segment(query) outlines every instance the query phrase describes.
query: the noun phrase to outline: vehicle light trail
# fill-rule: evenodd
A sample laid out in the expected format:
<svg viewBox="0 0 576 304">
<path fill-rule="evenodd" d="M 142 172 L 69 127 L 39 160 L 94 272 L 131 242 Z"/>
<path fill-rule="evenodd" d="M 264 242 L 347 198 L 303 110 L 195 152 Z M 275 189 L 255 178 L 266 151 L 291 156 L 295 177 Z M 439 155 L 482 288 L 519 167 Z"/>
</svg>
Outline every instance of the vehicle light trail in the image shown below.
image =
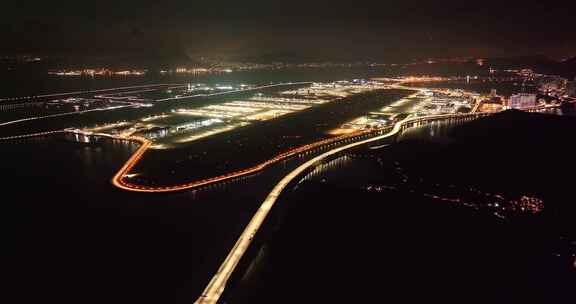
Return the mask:
<svg viewBox="0 0 576 304">
<path fill-rule="evenodd" d="M 130 191 L 141 192 L 167 192 L 180 191 L 208 185 L 214 183 L 232 179 L 253 174 L 258 172 L 273 164 L 286 159 L 292 156 L 325 146 L 334 145 L 341 141 L 347 141 L 352 140 L 356 137 L 366 136 L 375 131 L 359 132 L 334 138 L 326 139 L 296 148 L 283 153 L 276 156 L 255 166 L 248 168 L 218 176 L 173 186 L 162 186 L 158 187 L 137 185 L 126 182 L 124 179 L 138 162 L 152 143 L 149 139 L 132 137 L 124 139 L 133 140 L 142 144 L 142 145 L 130 158 L 112 179 L 112 183 L 119 188 Z"/>
</svg>

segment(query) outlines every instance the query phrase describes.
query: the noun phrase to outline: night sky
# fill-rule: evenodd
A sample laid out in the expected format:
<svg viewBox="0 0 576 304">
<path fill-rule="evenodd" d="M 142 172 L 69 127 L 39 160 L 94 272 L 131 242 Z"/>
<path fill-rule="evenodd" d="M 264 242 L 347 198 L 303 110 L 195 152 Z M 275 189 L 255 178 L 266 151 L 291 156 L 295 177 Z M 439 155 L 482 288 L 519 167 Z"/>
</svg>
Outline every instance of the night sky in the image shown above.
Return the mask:
<svg viewBox="0 0 576 304">
<path fill-rule="evenodd" d="M 303 0 L 287 1 L 262 0 L 242 1 L 219 0 L 203 1 L 152 1 L 148 0 L 98 1 L 56 0 L 52 1 L 12 1 L 2 4 L 0 15 L 1 52 L 23 52 L 107 55 L 148 51 L 223 56 L 228 59 L 283 56 L 314 59 L 374 59 L 383 60 L 409 57 L 458 56 L 507 56 L 541 54 L 557 57 L 576 55 L 576 33 L 571 9 L 567 1 L 450 1 L 324 1 Z"/>
</svg>

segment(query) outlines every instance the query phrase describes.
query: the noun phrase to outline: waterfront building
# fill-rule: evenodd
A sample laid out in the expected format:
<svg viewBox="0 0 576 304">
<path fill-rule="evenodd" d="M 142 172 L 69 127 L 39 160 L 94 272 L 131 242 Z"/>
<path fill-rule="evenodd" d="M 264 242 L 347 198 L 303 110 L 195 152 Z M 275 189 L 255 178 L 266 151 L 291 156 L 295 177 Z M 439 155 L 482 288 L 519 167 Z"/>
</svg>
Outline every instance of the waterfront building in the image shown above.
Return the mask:
<svg viewBox="0 0 576 304">
<path fill-rule="evenodd" d="M 528 107 L 532 107 L 536 105 L 536 95 L 534 94 L 520 93 L 519 94 L 515 94 L 511 96 L 508 102 L 508 108 L 515 109 L 519 109 Z"/>
</svg>

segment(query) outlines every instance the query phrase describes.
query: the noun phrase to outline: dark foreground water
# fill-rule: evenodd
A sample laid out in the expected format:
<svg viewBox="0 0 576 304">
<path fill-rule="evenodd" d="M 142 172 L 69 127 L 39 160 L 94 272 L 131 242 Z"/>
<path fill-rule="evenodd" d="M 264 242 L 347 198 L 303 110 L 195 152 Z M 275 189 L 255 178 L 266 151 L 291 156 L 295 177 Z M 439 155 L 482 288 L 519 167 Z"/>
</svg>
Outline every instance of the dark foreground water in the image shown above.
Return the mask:
<svg viewBox="0 0 576 304">
<path fill-rule="evenodd" d="M 412 130 L 402 136 L 399 143 L 387 147 L 355 151 L 318 167 L 291 191 L 287 191 L 276 205 L 269 229 L 273 233 L 258 241 L 261 245 L 244 264 L 244 269 L 234 277 L 234 284 L 226 293 L 227 303 L 417 303 L 575 303 L 576 297 L 573 292 L 576 280 L 576 235 L 574 194 L 571 176 L 576 170 L 572 150 L 576 119 L 569 117 L 509 112 L 456 127 L 442 124 Z M 544 205 L 522 205 L 522 197 L 535 198 Z"/>
<path fill-rule="evenodd" d="M 26 141 L 2 143 L 2 196 L 0 209 L 3 241 L 0 266 L 2 270 L 2 302 L 18 303 L 47 302 L 74 303 L 192 303 L 200 294 L 275 181 L 295 164 L 286 162 L 265 173 L 244 180 L 210 189 L 173 194 L 140 194 L 124 192 L 113 187 L 109 180 L 137 146 L 120 141 L 104 141 L 87 145 L 70 142 L 57 136 Z"/>
</svg>

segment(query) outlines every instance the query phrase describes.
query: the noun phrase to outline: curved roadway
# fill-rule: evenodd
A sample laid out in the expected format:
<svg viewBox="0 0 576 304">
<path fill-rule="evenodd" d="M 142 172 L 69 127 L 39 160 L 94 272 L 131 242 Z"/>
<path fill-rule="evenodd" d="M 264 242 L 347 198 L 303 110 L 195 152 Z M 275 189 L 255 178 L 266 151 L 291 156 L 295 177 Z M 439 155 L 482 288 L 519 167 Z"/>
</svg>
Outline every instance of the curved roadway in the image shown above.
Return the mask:
<svg viewBox="0 0 576 304">
<path fill-rule="evenodd" d="M 125 139 L 136 141 L 143 144 L 130 158 L 112 179 L 112 183 L 117 187 L 128 191 L 141 192 L 170 192 L 186 190 L 203 186 L 236 178 L 253 174 L 263 170 L 269 166 L 292 156 L 312 150 L 317 148 L 329 146 L 337 144 L 342 141 L 354 140 L 356 137 L 369 135 L 371 131 L 366 132 L 361 132 L 353 133 L 337 137 L 326 139 L 302 146 L 293 149 L 276 156 L 252 167 L 209 178 L 171 186 L 147 186 L 135 184 L 125 181 L 125 179 L 133 168 L 140 160 L 147 149 L 151 146 L 151 142 L 144 138 L 137 138 L 133 137 Z"/>
<path fill-rule="evenodd" d="M 475 118 L 490 114 L 464 114 L 462 115 L 444 115 L 422 118 L 416 118 L 406 119 L 395 124 L 392 130 L 385 134 L 333 149 L 317 156 L 304 163 L 291 172 L 278 183 L 268 195 L 257 211 L 214 276 L 209 283 L 200 297 L 196 300 L 195 304 L 216 304 L 224 290 L 226 283 L 251 243 L 254 237 L 283 190 L 296 178 L 305 171 L 314 166 L 319 162 L 343 151 L 369 143 L 381 140 L 396 135 L 404 127 L 414 123 L 444 119 L 457 118 Z"/>
</svg>

